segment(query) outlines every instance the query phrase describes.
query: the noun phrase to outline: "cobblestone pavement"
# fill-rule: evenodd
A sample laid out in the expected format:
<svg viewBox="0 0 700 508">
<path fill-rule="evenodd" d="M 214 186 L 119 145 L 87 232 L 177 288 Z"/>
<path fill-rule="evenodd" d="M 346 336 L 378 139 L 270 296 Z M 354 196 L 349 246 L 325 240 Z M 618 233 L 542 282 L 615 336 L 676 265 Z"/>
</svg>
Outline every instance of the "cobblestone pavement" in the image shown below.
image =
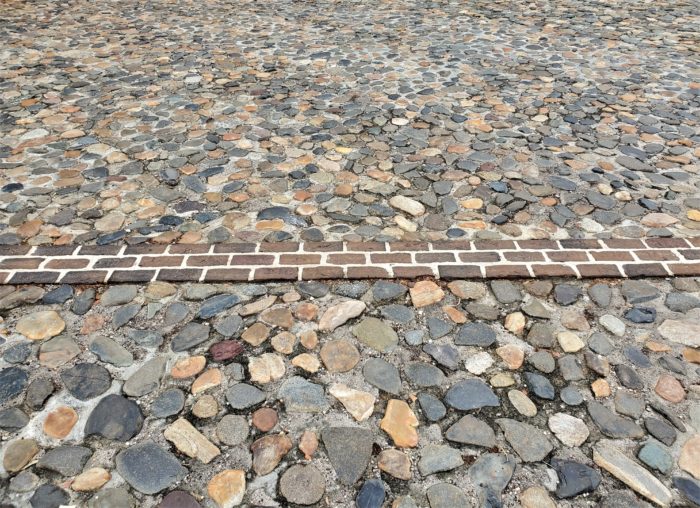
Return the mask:
<svg viewBox="0 0 700 508">
<path fill-rule="evenodd" d="M 700 200 L 697 196 L 700 137 L 698 133 L 700 25 L 696 2 L 585 2 L 568 0 L 553 2 L 358 2 L 88 1 L 50 2 L 3 1 L 0 32 L 0 243 L 42 245 L 155 241 L 187 243 L 237 241 L 323 240 L 380 241 L 474 237 L 530 238 L 694 236 L 700 223 Z"/>
<path fill-rule="evenodd" d="M 168 284 L 90 286 L 0 286 L 0 308 L 4 317 L 0 350 L 0 430 L 3 440 L 0 497 L 13 506 L 56 507 L 69 504 L 92 507 L 224 507 L 233 506 L 408 507 L 453 508 L 457 506 L 600 507 L 691 506 L 700 502 L 700 284 L 693 278 L 653 281 L 510 281 L 437 283 L 427 280 L 409 284 L 384 281 L 309 282 L 254 284 Z"/>
</svg>

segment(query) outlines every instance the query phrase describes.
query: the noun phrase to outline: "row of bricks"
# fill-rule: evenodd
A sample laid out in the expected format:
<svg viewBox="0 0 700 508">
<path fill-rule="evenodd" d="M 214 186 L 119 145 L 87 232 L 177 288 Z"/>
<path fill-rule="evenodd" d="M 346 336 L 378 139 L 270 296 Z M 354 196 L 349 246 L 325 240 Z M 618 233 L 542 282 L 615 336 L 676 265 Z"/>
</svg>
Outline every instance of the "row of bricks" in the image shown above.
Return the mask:
<svg viewBox="0 0 700 508">
<path fill-rule="evenodd" d="M 165 267 L 180 267 L 247 266 L 251 267 L 277 265 L 285 266 L 308 265 L 355 265 L 369 263 L 377 264 L 444 263 L 464 262 L 473 263 L 490 263 L 502 261 L 515 262 L 578 262 L 601 261 L 614 262 L 700 260 L 700 249 L 688 249 L 675 251 L 664 249 L 648 249 L 635 251 L 617 250 L 588 251 L 584 250 L 546 251 L 518 251 L 442 252 L 424 252 L 368 253 L 369 261 L 364 253 L 327 254 L 324 261 L 321 254 L 281 254 L 277 255 L 263 254 L 205 255 L 179 255 L 104 257 L 95 260 L 91 268 L 100 269 L 140 267 L 144 268 Z M 0 260 L 0 269 L 23 270 L 43 268 L 60 270 L 87 268 L 93 260 L 87 258 L 73 257 L 67 258 L 13 257 Z"/>
<path fill-rule="evenodd" d="M 207 269 L 185 268 L 175 268 L 124 270 L 79 270 L 63 272 L 43 270 L 31 271 L 0 272 L 0 283 L 20 284 L 33 283 L 53 283 L 90 284 L 108 282 L 146 282 L 157 280 L 173 282 L 184 281 L 247 281 L 341 279 L 412 278 L 436 276 L 444 280 L 457 279 L 556 277 L 572 277 L 595 278 L 693 276 L 700 276 L 700 263 L 671 263 L 590 263 L 568 264 L 499 264 L 480 266 L 475 265 L 397 266 L 363 266 L 279 267 L 241 268 L 211 268 Z"/>
<path fill-rule="evenodd" d="M 584 249 L 589 250 L 612 249 L 634 250 L 641 249 L 668 249 L 700 247 L 700 238 L 602 239 L 528 240 L 450 240 L 430 242 L 306 242 L 302 243 L 292 242 L 264 243 L 184 244 L 161 245 L 145 243 L 123 246 L 119 245 L 53 246 L 40 246 L 34 247 L 26 245 L 8 246 L 0 246 L 0 256 L 19 256 L 23 255 L 42 256 L 98 255 L 109 256 L 120 254 L 126 255 L 187 254 L 218 254 L 272 252 L 385 252 L 503 250 L 551 250 Z"/>
</svg>

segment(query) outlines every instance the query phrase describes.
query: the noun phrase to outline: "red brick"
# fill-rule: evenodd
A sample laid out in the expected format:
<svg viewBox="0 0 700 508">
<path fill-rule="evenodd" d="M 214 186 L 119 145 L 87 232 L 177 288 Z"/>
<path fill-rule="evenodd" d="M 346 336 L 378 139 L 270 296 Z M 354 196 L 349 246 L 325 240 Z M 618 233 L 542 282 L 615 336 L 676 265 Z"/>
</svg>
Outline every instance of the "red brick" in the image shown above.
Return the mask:
<svg viewBox="0 0 700 508">
<path fill-rule="evenodd" d="M 485 268 L 486 278 L 529 278 L 531 277 L 526 265 L 492 265 Z"/>
<path fill-rule="evenodd" d="M 218 244 L 214 245 L 213 253 L 252 253 L 256 251 L 257 245 L 253 243 L 228 243 L 224 244 Z"/>
<path fill-rule="evenodd" d="M 646 277 L 659 276 L 664 277 L 668 276 L 668 272 L 664 268 L 662 264 L 658 263 L 639 263 L 635 264 L 625 264 L 622 268 L 626 275 L 631 278 L 638 277 Z"/>
<path fill-rule="evenodd" d="M 589 258 L 586 252 L 582 251 L 547 251 L 546 254 L 548 258 L 552 261 L 556 262 L 577 261 L 589 261 Z"/>
<path fill-rule="evenodd" d="M 344 242 L 338 241 L 336 242 L 304 242 L 302 245 L 302 250 L 305 252 L 343 252 L 344 248 L 342 243 Z"/>
<path fill-rule="evenodd" d="M 531 266 L 535 277 L 562 277 L 577 276 L 576 272 L 572 268 L 565 265 L 555 264 L 535 264 Z"/>
<path fill-rule="evenodd" d="M 294 267 L 280 267 L 278 268 L 257 268 L 253 275 L 253 280 L 257 281 L 266 280 L 297 280 L 299 269 Z"/>
<path fill-rule="evenodd" d="M 540 252 L 532 251 L 507 251 L 503 253 L 506 260 L 511 261 L 518 262 L 541 261 L 545 261 L 544 255 Z"/>
<path fill-rule="evenodd" d="M 20 269 L 34 269 L 38 268 L 41 263 L 46 259 L 44 258 L 25 257 L 21 258 L 11 258 L 5 259 L 0 262 L 0 268 L 13 270 Z"/>
<path fill-rule="evenodd" d="M 615 249 L 623 249 L 630 250 L 641 249 L 646 248 L 644 244 L 641 240 L 637 239 L 604 239 L 603 242 L 608 248 Z"/>
<path fill-rule="evenodd" d="M 194 255 L 188 257 L 186 264 L 187 266 L 202 267 L 206 267 L 222 265 L 228 265 L 229 259 L 229 255 Z"/>
<path fill-rule="evenodd" d="M 445 240 L 441 241 L 435 241 L 431 243 L 432 249 L 434 251 L 467 251 L 472 250 L 473 246 L 472 242 L 467 240 Z"/>
<path fill-rule="evenodd" d="M 563 249 L 601 249 L 602 247 L 601 243 L 597 240 L 593 239 L 566 239 L 558 241 Z"/>
<path fill-rule="evenodd" d="M 323 266 L 321 267 L 311 267 L 303 268 L 302 275 L 302 280 L 331 279 L 342 279 L 344 276 L 344 271 L 342 267 L 338 266 Z"/>
<path fill-rule="evenodd" d="M 347 267 L 347 279 L 386 278 L 390 276 L 386 269 L 379 267 L 365 266 L 360 267 Z"/>
<path fill-rule="evenodd" d="M 45 266 L 46 268 L 51 269 L 78 269 L 87 267 L 89 264 L 89 260 L 82 258 L 69 258 L 67 259 L 58 259 L 50 260 Z"/>
<path fill-rule="evenodd" d="M 576 267 L 582 277 L 590 278 L 609 277 L 619 277 L 622 275 L 619 265 L 598 263 L 596 264 L 577 264 Z"/>
<path fill-rule="evenodd" d="M 670 263 L 667 265 L 670 270 L 675 276 L 700 276 L 700 263 L 679 264 L 677 263 Z"/>
<path fill-rule="evenodd" d="M 258 252 L 298 252 L 300 244 L 296 242 L 264 242 L 259 245 Z"/>
<path fill-rule="evenodd" d="M 433 270 L 428 266 L 405 266 L 397 267 L 392 268 L 394 277 L 399 278 L 406 278 L 410 279 L 427 276 L 434 276 Z"/>
<path fill-rule="evenodd" d="M 0 246 L 0 256 L 19 256 L 28 254 L 32 247 L 28 245 L 7 245 L 5 246 Z"/>
<path fill-rule="evenodd" d="M 95 268 L 128 268 L 133 266 L 137 258 L 133 257 L 109 257 L 107 258 L 102 258 L 97 260 L 93 266 Z"/>
<path fill-rule="evenodd" d="M 438 271 L 440 278 L 448 280 L 453 279 L 482 278 L 480 267 L 473 265 L 438 265 Z"/>
<path fill-rule="evenodd" d="M 173 254 L 208 254 L 211 249 L 211 245 L 207 244 L 173 244 L 169 246 L 168 253 Z"/>
<path fill-rule="evenodd" d="M 163 256 L 145 256 L 140 259 L 139 266 L 146 267 L 176 267 L 181 266 L 185 256 L 161 255 Z"/>
<path fill-rule="evenodd" d="M 660 250 L 653 250 L 649 249 L 647 250 L 643 250 L 635 251 L 635 253 L 640 260 L 647 261 L 674 261 L 679 259 L 677 255 L 670 250 L 658 249 Z"/>
<path fill-rule="evenodd" d="M 456 261 L 454 253 L 449 252 L 429 252 L 425 253 L 416 253 L 415 256 L 416 262 L 421 263 L 437 263 L 454 262 Z"/>
<path fill-rule="evenodd" d="M 156 273 L 156 270 L 114 270 L 109 278 L 109 282 L 150 282 L 154 277 Z"/>
<path fill-rule="evenodd" d="M 346 242 L 346 251 L 365 252 L 385 252 L 387 244 L 383 242 Z"/>
<path fill-rule="evenodd" d="M 370 253 L 370 259 L 372 263 L 412 263 L 411 254 L 409 253 Z"/>
<path fill-rule="evenodd" d="M 682 238 L 646 238 L 645 242 L 649 248 L 688 248 L 689 246 L 688 242 Z"/>
<path fill-rule="evenodd" d="M 459 258 L 462 262 L 496 262 L 501 260 L 500 256 L 498 252 L 461 252 L 457 254 Z"/>
<path fill-rule="evenodd" d="M 275 260 L 274 256 L 270 255 L 248 254 L 242 254 L 238 255 L 233 255 L 231 260 L 230 265 L 235 266 L 240 266 L 244 265 L 249 266 L 268 265 L 272 265 Z"/>
<path fill-rule="evenodd" d="M 390 251 L 397 252 L 401 251 L 405 252 L 410 251 L 429 251 L 429 246 L 428 242 L 405 242 L 401 242 L 390 242 L 388 245 Z"/>
<path fill-rule="evenodd" d="M 686 239 L 692 246 L 696 247 L 700 247 L 700 237 L 691 237 Z"/>
<path fill-rule="evenodd" d="M 279 264 L 284 265 L 302 265 L 319 264 L 321 260 L 321 254 L 282 254 L 279 258 Z"/>
<path fill-rule="evenodd" d="M 227 268 L 216 268 L 207 270 L 204 277 L 204 281 L 247 281 L 251 272 L 251 269 Z"/>
<path fill-rule="evenodd" d="M 547 250 L 555 250 L 560 248 L 557 242 L 553 240 L 537 239 L 531 240 L 518 240 L 517 242 L 518 246 L 522 249 Z"/>
<path fill-rule="evenodd" d="M 144 244 L 138 244 L 136 245 L 131 245 L 127 246 L 124 252 L 125 255 L 137 255 L 142 254 L 147 255 L 164 254 L 168 246 L 166 245 Z"/>
<path fill-rule="evenodd" d="M 326 261 L 329 264 L 340 265 L 359 264 L 363 264 L 366 262 L 365 255 L 357 253 L 359 254 L 331 254 L 327 256 Z"/>
<path fill-rule="evenodd" d="M 81 270 L 77 271 L 71 271 L 65 274 L 65 276 L 61 279 L 61 283 L 70 284 L 100 284 L 104 282 L 108 273 L 107 271 L 101 270 Z"/>
<path fill-rule="evenodd" d="M 700 259 L 700 249 L 692 249 L 688 250 L 679 250 L 679 253 L 686 259 L 691 260 L 695 260 Z"/>
<path fill-rule="evenodd" d="M 116 256 L 121 251 L 122 247 L 121 245 L 85 245 L 80 247 L 78 254 L 85 256 L 89 255 L 100 256 Z"/>
<path fill-rule="evenodd" d="M 69 256 L 73 254 L 77 249 L 77 245 L 67 245 L 63 246 L 38 246 L 32 255 L 35 256 Z"/>
<path fill-rule="evenodd" d="M 27 271 L 25 272 L 15 272 L 10 279 L 8 283 L 15 284 L 35 284 L 52 283 L 56 282 L 61 274 L 60 272 L 38 271 Z"/>
<path fill-rule="evenodd" d="M 473 243 L 476 250 L 514 250 L 516 247 L 515 242 L 510 240 L 477 240 L 473 242 Z"/>
<path fill-rule="evenodd" d="M 601 251 L 593 251 L 590 253 L 594 260 L 599 261 L 634 261 L 634 258 L 630 252 L 626 251 L 603 250 Z"/>
<path fill-rule="evenodd" d="M 10 274 L 10 272 L 0 272 L 0 284 L 4 284 L 9 282 L 7 280 Z"/>
<path fill-rule="evenodd" d="M 164 268 L 159 271 L 157 275 L 157 280 L 164 281 L 178 282 L 179 281 L 198 281 L 202 273 L 202 269 L 184 268 Z"/>
</svg>

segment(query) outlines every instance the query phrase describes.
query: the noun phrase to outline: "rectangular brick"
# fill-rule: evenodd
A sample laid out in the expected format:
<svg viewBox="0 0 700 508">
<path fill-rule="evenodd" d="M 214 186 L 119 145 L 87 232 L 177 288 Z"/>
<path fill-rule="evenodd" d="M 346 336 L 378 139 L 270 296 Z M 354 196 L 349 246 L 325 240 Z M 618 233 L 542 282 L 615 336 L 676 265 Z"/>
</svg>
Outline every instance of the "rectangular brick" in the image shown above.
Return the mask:
<svg viewBox="0 0 700 508">
<path fill-rule="evenodd" d="M 138 244 L 136 245 L 131 245 L 127 246 L 124 252 L 125 255 L 137 255 L 142 254 L 147 255 L 164 254 L 169 245 L 142 244 Z"/>
<path fill-rule="evenodd" d="M 503 253 L 506 260 L 516 262 L 542 261 L 546 261 L 545 260 L 543 253 L 534 251 L 507 251 Z"/>
<path fill-rule="evenodd" d="M 248 266 L 271 265 L 274 263 L 275 259 L 273 255 L 245 254 L 234 254 L 230 262 L 230 265 L 235 266 L 247 265 Z"/>
<path fill-rule="evenodd" d="M 335 242 L 304 242 L 302 245 L 302 250 L 305 252 L 343 252 L 344 248 L 342 240 Z"/>
<path fill-rule="evenodd" d="M 253 280 L 257 281 L 266 280 L 297 280 L 299 268 L 289 267 L 279 267 L 277 268 L 257 268 L 253 275 Z"/>
<path fill-rule="evenodd" d="M 78 271 L 71 271 L 65 274 L 61 279 L 61 283 L 72 284 L 100 284 L 104 282 L 108 273 L 106 270 L 80 270 Z"/>
<path fill-rule="evenodd" d="M 0 256 L 19 256 L 28 254 L 32 247 L 28 245 L 5 245 L 0 247 Z"/>
<path fill-rule="evenodd" d="M 8 280 L 7 280 L 10 275 L 10 272 L 0 272 L 0 284 L 4 284 L 8 283 Z"/>
<path fill-rule="evenodd" d="M 556 262 L 577 261 L 589 261 L 589 257 L 585 251 L 546 251 L 547 257 L 552 261 Z"/>
<path fill-rule="evenodd" d="M 410 253 L 370 253 L 370 261 L 373 263 L 411 263 L 412 261 Z"/>
<path fill-rule="evenodd" d="M 279 258 L 279 265 L 304 265 L 319 264 L 321 260 L 321 254 L 281 254 Z"/>
<path fill-rule="evenodd" d="M 432 250 L 437 251 L 467 251 L 472 250 L 473 246 L 472 242 L 468 240 L 445 240 L 441 241 L 435 241 L 431 243 Z"/>
<path fill-rule="evenodd" d="M 388 245 L 390 251 L 397 252 L 404 251 L 402 252 L 415 251 L 429 251 L 429 246 L 428 242 L 422 242 L 416 241 L 414 242 L 390 242 Z"/>
<path fill-rule="evenodd" d="M 569 266 L 557 264 L 533 264 L 532 269 L 535 277 L 568 277 L 577 275 L 575 271 Z"/>
<path fill-rule="evenodd" d="M 604 250 L 600 251 L 593 251 L 590 253 L 594 260 L 599 261 L 634 261 L 634 258 L 631 253 L 627 251 L 613 250 Z"/>
<path fill-rule="evenodd" d="M 688 248 L 689 246 L 688 242 L 682 238 L 646 238 L 645 241 L 646 245 L 651 248 Z"/>
<path fill-rule="evenodd" d="M 132 267 L 136 261 L 137 258 L 133 257 L 110 257 L 106 258 L 102 258 L 97 260 L 93 266 L 95 268 L 125 268 Z"/>
<path fill-rule="evenodd" d="M 251 269 L 229 268 L 217 268 L 207 270 L 204 277 L 204 281 L 247 281 L 251 272 Z"/>
<path fill-rule="evenodd" d="M 173 244 L 169 246 L 168 253 L 173 254 L 207 254 L 212 250 L 212 246 L 208 244 Z"/>
<path fill-rule="evenodd" d="M 496 262 L 502 260 L 498 252 L 460 252 L 458 256 L 461 262 Z"/>
<path fill-rule="evenodd" d="M 156 270 L 114 270 L 109 278 L 109 282 L 115 283 L 116 282 L 122 283 L 123 282 L 150 282 L 156 274 Z"/>
<path fill-rule="evenodd" d="M 252 253 L 256 251 L 256 244 L 252 243 L 227 243 L 223 244 L 218 244 L 214 245 L 213 253 Z"/>
<path fill-rule="evenodd" d="M 700 259 L 700 249 L 691 249 L 687 250 L 679 250 L 679 252 L 683 258 L 690 260 L 696 260 Z"/>
<path fill-rule="evenodd" d="M 675 276 L 700 276 L 700 263 L 679 264 L 677 263 L 670 263 L 667 265 L 670 270 Z"/>
<path fill-rule="evenodd" d="M 492 265 L 485 268 L 486 278 L 529 278 L 531 277 L 526 265 Z"/>
<path fill-rule="evenodd" d="M 344 276 L 344 271 L 342 267 L 338 266 L 324 266 L 320 267 L 311 267 L 303 268 L 302 273 L 302 279 L 306 280 L 329 279 L 342 279 Z"/>
<path fill-rule="evenodd" d="M 181 266 L 184 260 L 184 256 L 172 255 L 163 255 L 159 256 L 144 256 L 140 259 L 139 266 L 146 267 L 174 267 Z"/>
<path fill-rule="evenodd" d="M 359 254 L 331 254 L 327 256 L 326 261 L 328 264 L 341 265 L 358 264 L 362 264 L 366 262 L 365 255 L 357 253 Z"/>
<path fill-rule="evenodd" d="M 386 252 L 386 243 L 382 242 L 346 242 L 346 251 L 363 252 Z"/>
<path fill-rule="evenodd" d="M 625 249 L 630 250 L 641 249 L 646 248 L 644 244 L 641 240 L 637 239 L 604 239 L 603 242 L 608 248 L 615 249 Z"/>
<path fill-rule="evenodd" d="M 15 272 L 10 279 L 8 283 L 15 284 L 35 284 L 52 283 L 56 282 L 61 274 L 60 272 L 38 271 L 27 271 L 25 272 Z"/>
<path fill-rule="evenodd" d="M 601 249 L 602 247 L 601 243 L 595 239 L 565 239 L 563 240 L 559 240 L 562 249 Z"/>
<path fill-rule="evenodd" d="M 517 244 L 521 249 L 542 250 L 556 250 L 560 248 L 557 242 L 553 240 L 539 240 L 535 239 L 533 240 L 518 240 Z"/>
<path fill-rule="evenodd" d="M 420 277 L 429 276 L 434 276 L 433 270 L 428 266 L 413 266 L 399 267 L 397 266 L 392 269 L 394 277 L 412 279 Z"/>
<path fill-rule="evenodd" d="M 516 246 L 515 242 L 510 240 L 477 240 L 473 242 L 473 244 L 476 250 L 514 250 Z"/>
<path fill-rule="evenodd" d="M 455 279 L 482 278 L 480 267 L 472 265 L 441 265 L 437 267 L 440 278 L 448 280 Z"/>
<path fill-rule="evenodd" d="M 5 259 L 0 262 L 0 268 L 13 270 L 20 269 L 34 269 L 38 268 L 41 263 L 44 262 L 45 258 L 24 257 L 20 258 L 11 258 Z"/>
<path fill-rule="evenodd" d="M 696 247 L 700 247 L 700 237 L 691 237 L 686 239 L 692 246 Z"/>
<path fill-rule="evenodd" d="M 624 272 L 629 278 L 642 277 L 648 277 L 659 276 L 664 277 L 668 276 L 668 272 L 664 268 L 662 264 L 658 263 L 639 263 L 635 264 L 626 264 L 622 266 Z"/>
<path fill-rule="evenodd" d="M 576 267 L 582 277 L 590 278 L 609 277 L 620 277 L 622 274 L 620 268 L 615 264 L 606 264 L 598 263 L 596 264 L 577 264 Z"/>
<path fill-rule="evenodd" d="M 299 250 L 300 244 L 296 242 L 266 242 L 260 244 L 258 251 L 261 252 L 296 252 Z"/>
<path fill-rule="evenodd" d="M 645 250 L 634 251 L 635 253 L 640 260 L 649 261 L 674 261 L 679 259 L 677 255 L 673 251 L 664 249 L 649 249 Z"/>
<path fill-rule="evenodd" d="M 89 255 L 100 256 L 116 256 L 121 251 L 122 245 L 84 245 L 79 248 L 78 254 L 85 256 Z"/>
<path fill-rule="evenodd" d="M 202 269 L 184 268 L 164 268 L 159 271 L 157 275 L 157 280 L 164 281 L 178 282 L 179 281 L 198 281 L 202 273 Z"/>
<path fill-rule="evenodd" d="M 52 269 L 79 269 L 84 268 L 88 266 L 90 262 L 88 259 L 82 258 L 70 258 L 66 259 L 54 259 L 49 261 L 45 266 L 45 268 Z"/>
<path fill-rule="evenodd" d="M 456 260 L 455 255 L 450 252 L 429 252 L 425 253 L 421 252 L 415 254 L 415 258 L 416 262 L 421 263 L 436 263 L 455 262 Z"/>
<path fill-rule="evenodd" d="M 386 278 L 390 276 L 387 270 L 381 267 L 364 266 L 362 267 L 347 267 L 347 278 L 350 279 L 383 278 Z"/>
<path fill-rule="evenodd" d="M 217 266 L 224 265 L 228 265 L 229 259 L 229 255 L 194 255 L 188 257 L 186 264 L 187 266 L 202 267 Z"/>
<path fill-rule="evenodd" d="M 38 246 L 32 255 L 33 256 L 69 256 L 73 254 L 77 249 L 77 245 L 66 245 L 62 246 Z"/>
</svg>

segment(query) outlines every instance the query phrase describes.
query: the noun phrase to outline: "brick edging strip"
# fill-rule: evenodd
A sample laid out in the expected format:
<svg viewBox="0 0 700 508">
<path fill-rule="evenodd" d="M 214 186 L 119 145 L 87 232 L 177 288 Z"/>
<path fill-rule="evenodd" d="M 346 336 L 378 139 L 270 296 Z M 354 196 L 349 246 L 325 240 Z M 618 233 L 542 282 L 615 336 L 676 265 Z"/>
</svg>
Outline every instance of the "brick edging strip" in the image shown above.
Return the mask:
<svg viewBox="0 0 700 508">
<path fill-rule="evenodd" d="M 444 279 L 476 279 L 561 277 L 594 278 L 700 276 L 700 238 L 650 238 L 646 239 L 518 240 L 496 240 L 417 242 L 343 242 L 191 244 L 156 245 L 150 244 L 94 246 L 0 246 L 0 284 L 49 283 L 87 284 L 111 282 L 188 281 L 249 281 L 434 277 Z"/>
</svg>

